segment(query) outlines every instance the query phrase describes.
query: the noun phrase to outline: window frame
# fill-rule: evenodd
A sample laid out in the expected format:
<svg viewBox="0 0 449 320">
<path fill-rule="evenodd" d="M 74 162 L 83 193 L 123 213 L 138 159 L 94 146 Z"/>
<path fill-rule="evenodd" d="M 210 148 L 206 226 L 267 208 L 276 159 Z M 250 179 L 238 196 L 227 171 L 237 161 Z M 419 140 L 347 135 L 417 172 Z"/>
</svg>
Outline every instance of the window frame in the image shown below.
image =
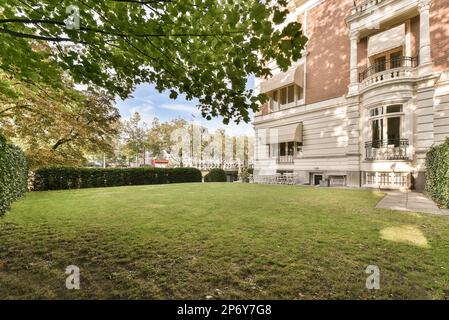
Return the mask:
<svg viewBox="0 0 449 320">
<path fill-rule="evenodd" d="M 378 120 L 379 132 L 381 139 L 377 140 L 381 142 L 386 141 L 388 142 L 388 118 L 399 118 L 399 138 L 397 139 L 402 139 L 403 137 L 405 121 L 404 104 L 398 104 L 389 104 L 378 106 L 368 109 L 368 118 L 369 128 L 368 133 L 369 139 L 366 140 L 374 143 L 373 136 L 373 122 Z M 393 106 L 400 106 L 400 112 L 395 112 L 387 113 L 389 107 Z M 377 115 L 375 110 L 373 113 L 372 111 L 377 109 Z"/>
<path fill-rule="evenodd" d="M 376 73 L 381 72 L 387 71 L 388 70 L 398 68 L 396 65 L 394 68 L 392 68 L 392 56 L 396 54 L 400 53 L 400 57 L 401 59 L 398 61 L 402 61 L 402 59 L 405 56 L 406 48 L 404 44 L 403 46 L 394 48 L 390 50 L 380 53 L 374 55 L 368 58 L 369 66 L 367 67 L 375 66 L 376 72 Z M 383 58 L 385 59 L 384 66 L 383 64 L 384 69 L 382 70 L 378 69 L 378 62 L 375 61 Z"/>
<path fill-rule="evenodd" d="M 270 112 L 274 112 L 296 106 L 301 102 L 304 102 L 304 90 L 305 89 L 294 83 L 279 88 L 270 92 L 269 95 L 269 100 Z M 293 91 L 293 101 L 289 102 L 289 92 Z M 282 103 L 282 93 L 285 89 L 285 103 Z"/>
</svg>

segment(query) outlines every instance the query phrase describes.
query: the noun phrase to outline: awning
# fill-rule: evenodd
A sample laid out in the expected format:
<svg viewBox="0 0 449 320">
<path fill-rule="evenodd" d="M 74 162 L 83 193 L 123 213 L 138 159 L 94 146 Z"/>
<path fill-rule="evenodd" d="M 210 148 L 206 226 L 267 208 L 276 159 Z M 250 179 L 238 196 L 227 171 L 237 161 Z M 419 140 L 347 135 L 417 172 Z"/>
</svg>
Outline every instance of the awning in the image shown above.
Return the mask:
<svg viewBox="0 0 449 320">
<path fill-rule="evenodd" d="M 368 42 L 368 56 L 372 56 L 401 46 L 405 43 L 405 24 L 401 25 L 396 27 L 380 33 L 369 37 Z"/>
<path fill-rule="evenodd" d="M 301 64 L 301 66 L 296 66 L 291 68 L 285 72 L 282 72 L 273 76 L 273 77 L 262 82 L 260 86 L 260 93 L 266 93 L 275 90 L 288 85 L 295 84 L 299 85 L 300 87 L 304 87 L 304 68 Z"/>
<path fill-rule="evenodd" d="M 282 126 L 270 128 L 267 132 L 267 144 L 273 144 L 285 142 L 298 142 L 303 143 L 303 123 L 294 123 L 294 124 L 290 124 Z"/>
</svg>

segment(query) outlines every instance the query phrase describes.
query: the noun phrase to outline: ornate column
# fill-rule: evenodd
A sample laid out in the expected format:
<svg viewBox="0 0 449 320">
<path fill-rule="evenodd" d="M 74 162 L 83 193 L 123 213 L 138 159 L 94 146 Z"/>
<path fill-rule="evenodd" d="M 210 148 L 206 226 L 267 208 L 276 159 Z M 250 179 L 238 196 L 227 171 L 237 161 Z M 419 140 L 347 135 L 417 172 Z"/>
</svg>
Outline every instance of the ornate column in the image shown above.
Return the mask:
<svg viewBox="0 0 449 320">
<path fill-rule="evenodd" d="M 432 62 L 430 40 L 430 21 L 429 16 L 432 0 L 419 0 L 418 6 L 420 14 L 420 49 L 419 54 L 420 68 L 419 75 L 426 75 L 432 72 Z"/>
<path fill-rule="evenodd" d="M 350 37 L 350 50 L 351 54 L 350 59 L 350 84 L 349 93 L 356 93 L 358 89 L 359 78 L 358 71 L 358 43 L 359 37 L 358 32 L 351 32 Z"/>
</svg>

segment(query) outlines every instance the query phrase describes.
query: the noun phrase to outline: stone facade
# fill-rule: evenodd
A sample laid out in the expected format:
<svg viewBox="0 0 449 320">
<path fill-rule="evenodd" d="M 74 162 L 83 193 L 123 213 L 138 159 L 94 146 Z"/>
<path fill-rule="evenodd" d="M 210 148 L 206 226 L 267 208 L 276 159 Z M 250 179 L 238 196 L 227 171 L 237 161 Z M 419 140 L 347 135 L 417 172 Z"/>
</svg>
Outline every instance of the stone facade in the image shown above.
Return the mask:
<svg viewBox="0 0 449 320">
<path fill-rule="evenodd" d="M 355 7 L 353 0 L 298 0 L 291 2 L 289 19 L 301 21 L 309 41 L 303 58 L 288 72 L 298 74 L 293 68 L 300 68 L 305 81 L 298 81 L 296 77 L 286 75 L 293 83 L 280 85 L 278 89 L 274 83 L 263 87 L 275 88 L 276 94 L 267 92 L 271 100 L 253 120 L 256 133 L 255 174 L 266 175 L 285 172 L 295 173 L 299 184 L 317 184 L 324 180 L 329 185 L 422 190 L 425 183 L 425 153 L 432 144 L 442 142 L 449 133 L 449 0 L 393 0 L 359 1 Z M 300 86 L 295 92 L 295 100 L 282 105 L 283 95 Z M 274 79 L 280 71 L 272 64 Z M 301 135 L 287 131 L 301 128 Z M 304 98 L 296 93 L 304 89 Z"/>
</svg>

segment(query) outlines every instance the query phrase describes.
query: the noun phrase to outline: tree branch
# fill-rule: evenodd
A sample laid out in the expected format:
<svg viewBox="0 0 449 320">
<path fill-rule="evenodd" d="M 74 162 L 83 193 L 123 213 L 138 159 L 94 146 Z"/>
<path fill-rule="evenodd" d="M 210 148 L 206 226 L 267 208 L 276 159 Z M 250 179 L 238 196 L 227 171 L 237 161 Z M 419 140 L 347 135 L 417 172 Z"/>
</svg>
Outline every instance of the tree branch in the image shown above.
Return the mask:
<svg viewBox="0 0 449 320">
<path fill-rule="evenodd" d="M 59 139 L 53 146 L 52 149 L 54 151 L 62 145 L 71 141 L 75 140 L 79 135 L 77 132 L 76 134 L 70 137 L 66 138 Z M 72 134 L 71 132 L 70 135 Z"/>
<path fill-rule="evenodd" d="M 0 33 L 5 33 L 15 37 L 24 38 L 54 42 L 72 42 L 76 43 L 87 44 L 86 42 L 82 41 L 78 41 L 68 38 L 52 37 L 40 36 L 36 35 L 17 32 L 4 28 L 0 28 Z"/>
<path fill-rule="evenodd" d="M 19 109 L 24 108 L 22 109 L 27 109 L 31 110 L 31 108 L 33 105 L 26 104 L 24 105 L 16 105 L 5 109 L 0 111 L 0 117 L 3 117 L 2 114 L 6 113 L 6 112 L 16 108 Z"/>
<path fill-rule="evenodd" d="M 238 30 L 219 33 L 173 33 L 175 34 L 166 33 L 144 34 L 135 33 L 126 34 L 128 33 L 115 32 L 94 28 L 80 26 L 79 30 L 89 32 L 99 33 L 107 35 L 123 37 L 135 37 L 139 38 L 156 37 L 207 37 L 226 36 L 230 36 L 235 34 L 244 33 L 244 30 Z M 11 23 L 34 24 L 50 24 L 62 26 L 66 26 L 65 22 L 48 19 L 29 19 L 15 18 L 13 19 L 0 19 L 0 23 Z M 51 37 L 47 37 L 16 32 L 5 28 L 2 28 L 0 32 L 8 33 L 15 36 L 50 41 L 56 41 L 60 42 L 64 41 L 81 43 L 85 43 L 87 42 L 77 41 L 69 38 Z"/>
</svg>

